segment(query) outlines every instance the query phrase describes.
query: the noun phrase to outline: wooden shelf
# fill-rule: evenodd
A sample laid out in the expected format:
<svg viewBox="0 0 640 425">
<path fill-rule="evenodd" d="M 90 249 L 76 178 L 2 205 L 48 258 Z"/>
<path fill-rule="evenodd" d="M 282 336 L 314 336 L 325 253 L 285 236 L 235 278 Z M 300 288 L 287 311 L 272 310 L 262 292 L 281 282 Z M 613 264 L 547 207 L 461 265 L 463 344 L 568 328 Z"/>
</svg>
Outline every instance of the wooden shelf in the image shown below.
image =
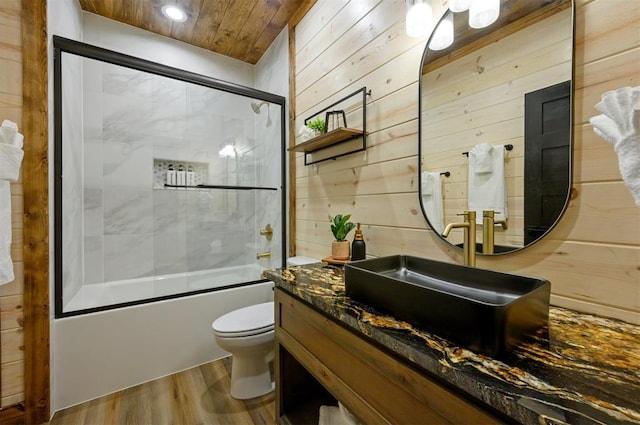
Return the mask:
<svg viewBox="0 0 640 425">
<path fill-rule="evenodd" d="M 326 117 L 324 122 L 327 127 L 330 114 L 342 115 L 344 126 L 336 129 L 294 146 L 288 149 L 289 151 L 304 152 L 304 166 L 318 163 L 324 161 L 338 159 L 336 158 L 357 152 L 363 151 L 367 149 L 366 142 L 367 133 L 366 128 L 366 96 L 371 95 L 371 90 L 367 91 L 365 86 L 315 113 L 304 120 L 305 126 L 313 119 L 322 117 L 324 112 Z M 362 119 L 361 118 L 362 130 L 359 130 L 347 127 L 347 119 L 344 110 L 331 110 L 334 106 L 338 105 L 359 94 L 362 96 L 361 101 Z M 361 146 L 357 147 L 352 143 L 348 144 L 340 153 L 339 150 L 328 150 L 329 156 L 318 155 L 321 157 L 314 160 L 312 153 L 352 140 L 356 139 L 361 136 Z M 359 109 L 354 109 L 353 112 L 357 111 Z"/>
<path fill-rule="evenodd" d="M 291 151 L 310 153 L 363 135 L 364 134 L 362 130 L 360 130 L 343 127 L 344 128 L 339 128 L 323 134 L 305 142 L 299 144 L 287 150 Z"/>
</svg>

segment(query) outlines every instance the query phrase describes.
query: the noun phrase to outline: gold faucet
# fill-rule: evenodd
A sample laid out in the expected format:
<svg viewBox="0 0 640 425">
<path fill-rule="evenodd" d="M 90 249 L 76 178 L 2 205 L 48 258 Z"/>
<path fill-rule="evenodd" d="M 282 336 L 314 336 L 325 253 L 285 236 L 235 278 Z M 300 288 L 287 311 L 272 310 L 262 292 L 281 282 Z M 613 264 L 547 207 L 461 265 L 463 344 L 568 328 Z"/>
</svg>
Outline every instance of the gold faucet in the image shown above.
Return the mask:
<svg viewBox="0 0 640 425">
<path fill-rule="evenodd" d="M 495 220 L 495 211 L 491 210 L 484 210 L 483 213 L 483 254 L 494 254 L 494 238 L 495 230 L 494 226 L 497 224 L 502 225 L 503 229 L 506 230 L 508 229 L 508 219 Z"/>
<path fill-rule="evenodd" d="M 266 251 L 268 252 L 259 253 L 256 255 L 256 259 L 266 258 L 270 258 L 271 256 L 271 255 L 270 251 Z"/>
<path fill-rule="evenodd" d="M 463 256 L 465 265 L 475 267 L 476 263 L 476 211 L 466 211 L 463 213 L 458 215 L 463 215 L 466 221 L 459 223 L 448 223 L 441 235 L 446 238 L 452 229 L 457 228 L 464 228 Z"/>
</svg>

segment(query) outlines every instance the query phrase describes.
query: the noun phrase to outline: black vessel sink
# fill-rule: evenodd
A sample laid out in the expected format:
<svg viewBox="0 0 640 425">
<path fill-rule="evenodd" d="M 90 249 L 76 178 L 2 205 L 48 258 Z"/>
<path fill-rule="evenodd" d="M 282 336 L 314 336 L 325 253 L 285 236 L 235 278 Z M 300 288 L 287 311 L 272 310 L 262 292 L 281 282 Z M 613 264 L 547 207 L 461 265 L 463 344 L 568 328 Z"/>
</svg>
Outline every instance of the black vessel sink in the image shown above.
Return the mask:
<svg viewBox="0 0 640 425">
<path fill-rule="evenodd" d="M 354 262 L 345 266 L 346 295 L 354 300 L 367 304 L 381 311 L 471 350 L 495 357 L 499 357 L 509 352 L 516 345 L 548 322 L 550 284 L 547 280 L 469 267 L 409 256 L 398 255 Z"/>
</svg>

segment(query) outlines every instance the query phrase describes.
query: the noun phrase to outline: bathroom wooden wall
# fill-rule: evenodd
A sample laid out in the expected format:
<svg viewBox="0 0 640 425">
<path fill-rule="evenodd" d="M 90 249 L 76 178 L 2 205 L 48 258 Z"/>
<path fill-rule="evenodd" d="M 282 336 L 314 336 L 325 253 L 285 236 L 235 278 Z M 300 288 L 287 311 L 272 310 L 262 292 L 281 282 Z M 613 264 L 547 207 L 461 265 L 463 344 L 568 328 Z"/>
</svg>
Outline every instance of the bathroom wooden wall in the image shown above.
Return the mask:
<svg viewBox="0 0 640 425">
<path fill-rule="evenodd" d="M 401 0 L 337 1 L 319 0 L 295 28 L 295 99 L 296 129 L 304 118 L 363 85 L 373 90 L 368 105 L 368 151 L 305 167 L 299 154 L 295 162 L 296 206 L 294 227 L 296 254 L 321 258 L 329 255 L 331 236 L 327 216 L 351 212 L 354 221 L 363 222 L 368 255 L 377 256 L 401 253 L 418 255 L 446 261 L 461 261 L 460 255 L 431 232 L 421 213 L 417 192 L 418 162 L 417 155 L 418 77 L 420 60 L 426 40 L 408 39 L 404 29 L 405 2 Z M 479 267 L 544 277 L 552 281 L 552 304 L 640 323 L 640 213 L 619 174 L 616 154 L 610 145 L 594 134 L 587 120 L 598 112 L 593 108 L 603 92 L 625 86 L 639 86 L 640 40 L 637 35 L 640 3 L 634 0 L 617 0 L 613 8 L 610 0 L 576 0 L 574 169 L 572 201 L 558 226 L 542 241 L 521 252 L 498 257 L 478 258 Z M 434 2 L 434 16 L 439 17 L 444 10 L 443 2 Z"/>
<path fill-rule="evenodd" d="M 0 407 L 10 406 L 24 400 L 24 374 L 23 295 L 24 280 L 23 275 L 24 266 L 23 259 L 23 189 L 21 180 L 11 184 L 12 218 L 12 237 L 11 254 L 14 265 L 15 281 L 0 287 L 0 314 L 1 366 Z M 0 74 L 0 121 L 7 119 L 17 123 L 22 130 L 22 68 L 21 35 L 21 0 L 5 0 L 0 3 Z"/>
</svg>

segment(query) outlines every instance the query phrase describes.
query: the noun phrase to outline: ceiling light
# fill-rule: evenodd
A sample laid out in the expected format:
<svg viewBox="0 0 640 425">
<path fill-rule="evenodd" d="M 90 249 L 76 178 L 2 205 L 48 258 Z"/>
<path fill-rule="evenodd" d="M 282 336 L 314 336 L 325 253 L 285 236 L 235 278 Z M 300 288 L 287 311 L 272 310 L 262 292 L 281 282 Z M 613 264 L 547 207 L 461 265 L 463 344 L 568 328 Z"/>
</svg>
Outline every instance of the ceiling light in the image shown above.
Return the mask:
<svg viewBox="0 0 640 425">
<path fill-rule="evenodd" d="M 187 16 L 185 12 L 177 6 L 173 5 L 166 5 L 161 8 L 162 13 L 167 17 L 172 20 L 178 22 L 184 22 L 187 20 Z"/>
<path fill-rule="evenodd" d="M 429 44 L 429 48 L 432 50 L 442 50 L 448 47 L 452 44 L 454 40 L 454 36 L 453 13 L 449 13 L 437 26 Z"/>
<path fill-rule="evenodd" d="M 471 0 L 449 0 L 449 10 L 456 13 L 463 12 L 469 9 L 471 2 Z"/>
<path fill-rule="evenodd" d="M 423 37 L 427 35 L 431 29 L 432 9 L 428 0 L 407 0 L 406 27 L 406 32 L 409 37 Z"/>
<path fill-rule="evenodd" d="M 486 27 L 495 22 L 499 16 L 500 12 L 500 0 L 472 0 L 469 12 L 469 26 L 478 29 Z"/>
</svg>

